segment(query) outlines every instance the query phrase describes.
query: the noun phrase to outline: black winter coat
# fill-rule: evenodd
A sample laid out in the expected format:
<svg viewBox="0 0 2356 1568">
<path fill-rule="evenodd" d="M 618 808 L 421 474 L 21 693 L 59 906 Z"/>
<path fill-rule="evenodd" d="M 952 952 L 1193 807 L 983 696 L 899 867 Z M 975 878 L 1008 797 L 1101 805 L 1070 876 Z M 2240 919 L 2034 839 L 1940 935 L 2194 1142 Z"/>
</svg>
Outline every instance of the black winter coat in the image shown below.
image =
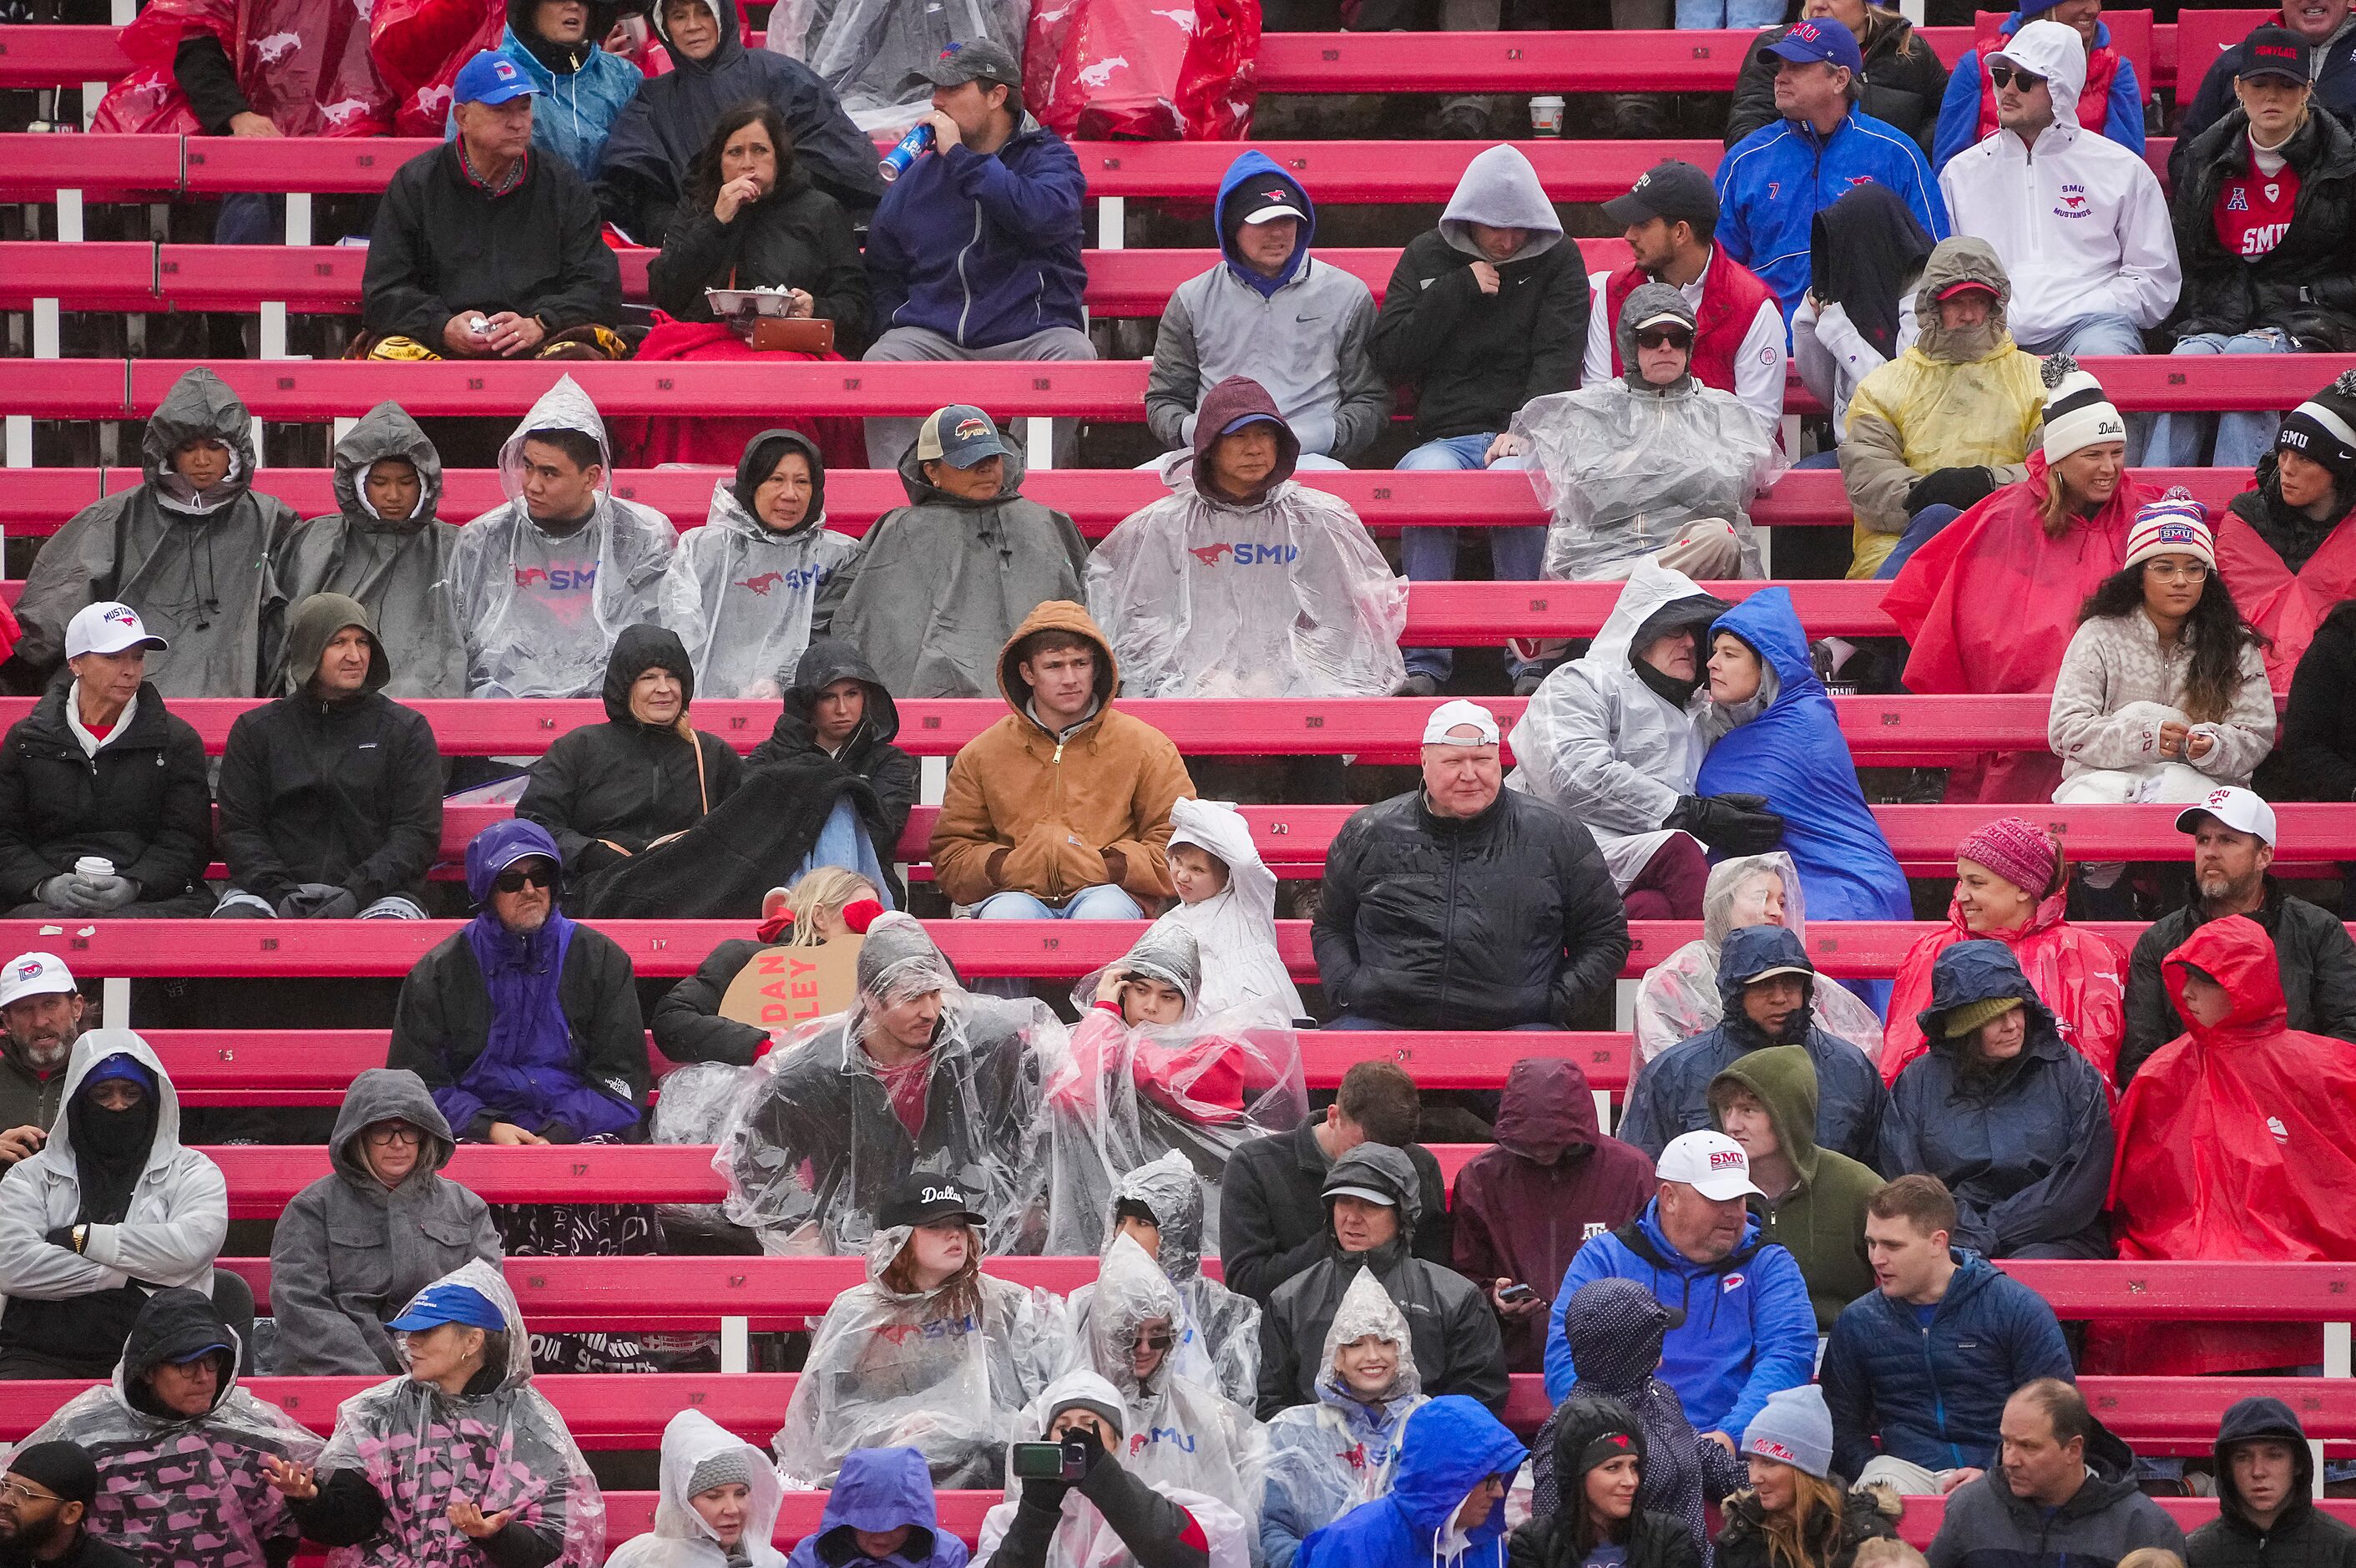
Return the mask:
<svg viewBox="0 0 2356 1568">
<path fill-rule="evenodd" d="M 2264 905 L 2251 916 L 2265 929 L 2275 944 L 2281 983 L 2287 1005 L 2286 1027 L 2356 1042 L 2356 945 L 2340 919 L 2313 903 L 2291 896 L 2269 875 Z M 2126 1002 L 2126 1031 L 2115 1071 L 2122 1090 L 2151 1055 L 2186 1031 L 2162 983 L 2161 961 L 2208 918 L 2196 892 L 2187 904 L 2148 925 L 2133 948 Z"/>
<path fill-rule="evenodd" d="M 710 287 L 797 287 L 814 295 L 816 316 L 835 323 L 837 353 L 855 359 L 867 344 L 871 324 L 870 288 L 865 267 L 848 215 L 835 199 L 813 187 L 806 171 L 795 164 L 781 187 L 763 200 L 739 208 L 734 220 L 723 224 L 707 203 L 675 217 L 649 269 L 649 291 L 655 304 L 681 321 L 708 322 L 716 319 L 702 295 Z"/>
<path fill-rule="evenodd" d="M 1376 368 L 1387 380 L 1416 389 L 1416 441 L 1506 430 L 1518 409 L 1536 397 L 1579 386 L 1590 315 L 1590 292 L 1580 249 L 1569 236 L 1532 259 L 1497 265 L 1501 285 L 1495 295 L 1483 295 L 1470 270 L 1473 260 L 1436 229 L 1418 236 L 1403 250 L 1383 297 L 1370 346 Z"/>
<path fill-rule="evenodd" d="M 2323 621 L 2296 668 L 2290 688 L 2276 760 L 2284 788 L 2275 798 L 2315 801 L 2346 802 L 2356 799 L 2356 706 L 2348 697 L 2356 688 L 2356 612 L 2344 605 Z"/>
<path fill-rule="evenodd" d="M 1236 1148 L 1220 1179 L 1220 1255 L 1226 1286 L 1265 1305 L 1281 1285 L 1325 1256 L 1328 1232 L 1322 1190 L 1332 1164 L 1313 1136 L 1321 1119 L 1312 1115 L 1291 1132 L 1256 1138 Z M 1446 1205 L 1449 1189 L 1435 1157 L 1419 1143 L 1403 1146 L 1419 1175 L 1420 1216 L 1412 1244 L 1414 1256 L 1441 1266 L 1452 1265 L 1452 1231 Z"/>
<path fill-rule="evenodd" d="M 2217 234 L 2213 210 L 2224 180 L 2246 170 L 2249 156 L 2247 116 L 2237 108 L 2201 134 L 2185 157 L 2187 177 L 2178 184 L 2170 205 L 2183 279 L 2177 308 L 2163 329 L 2179 338 L 2205 332 L 2235 334 L 2267 326 L 2288 332 L 2305 352 L 2343 352 L 2356 348 L 2356 136 L 2331 113 L 2312 113 L 2284 150 L 2301 180 L 2289 229 L 2274 249 L 2254 263 L 2228 253 Z"/>
<path fill-rule="evenodd" d="M 1868 1540 L 1896 1538 L 1895 1521 L 1874 1494 L 1849 1492 L 1847 1482 L 1837 1475 L 1828 1477 L 1845 1498 L 1839 1518 L 1820 1517 L 1817 1539 L 1812 1543 L 1809 1568 L 1850 1568 L 1858 1546 Z M 1775 1568 L 1756 1494 L 1747 1488 L 1727 1500 L 1721 1512 L 1725 1522 L 1717 1541 L 1716 1568 Z"/>
<path fill-rule="evenodd" d="M 400 991 L 386 1066 L 414 1071 L 431 1090 L 455 1086 L 487 1045 L 490 1024 L 490 996 L 481 970 L 463 928 L 432 950 L 405 978 Z M 616 943 L 589 926 L 575 926 L 558 982 L 560 1004 L 570 1029 L 577 1069 L 584 1079 L 600 1084 L 626 1083 L 633 1101 L 643 1110 L 652 1078 L 631 961 Z M 452 1129 L 461 1140 L 482 1142 L 494 1118 L 487 1111 L 468 1126 Z"/>
<path fill-rule="evenodd" d="M 372 227 L 364 277 L 363 324 L 369 334 L 408 336 L 438 352 L 448 319 L 466 311 L 537 316 L 552 334 L 590 324 L 616 327 L 622 315 L 619 268 L 613 252 L 604 243 L 597 203 L 578 174 L 562 160 L 534 149 L 522 179 L 507 194 L 495 195 L 466 178 L 455 140 L 410 160 L 391 177 Z"/>
<path fill-rule="evenodd" d="M 1616 887 L 1588 830 L 1551 807 L 1516 790 L 1502 789 L 1487 810 L 1467 820 L 1431 813 L 1421 788 L 1359 811 L 1344 824 L 1329 851 L 1312 943 L 1326 996 L 1351 1014 L 1404 1029 L 1503 1029 L 1537 1022 L 1566 1026 L 1590 999 L 1607 994 L 1630 950 L 1625 916 Z"/>
<path fill-rule="evenodd" d="M 2223 1415 L 2213 1451 L 2219 1503 L 2218 1517 L 2188 1535 L 2185 1553 L 2188 1568 L 2356 1568 L 2356 1529 L 2316 1508 L 2312 1500 L 2313 1460 L 2302 1426 L 2287 1406 L 2278 1400 L 2259 1395 L 2236 1402 Z M 2236 1444 L 2255 1440 L 2280 1440 L 2291 1449 L 2295 1477 L 2284 1509 L 2269 1529 L 2261 1530 L 2250 1518 L 2231 1471 L 2230 1451 Z"/>
<path fill-rule="evenodd" d="M 1699 1551 L 1683 1522 L 1668 1513 L 1640 1510 L 1632 1516 L 1625 1549 L 1627 1568 L 1702 1568 Z M 1507 1568 L 1582 1568 L 1585 1557 L 1558 1518 L 1534 1518 L 1515 1530 L 1507 1541 Z"/>
<path fill-rule="evenodd" d="M 869 837 L 888 871 L 919 792 L 919 768 L 915 758 L 893 744 L 901 725 L 895 702 L 870 663 L 851 644 L 840 639 L 819 638 L 801 655 L 770 737 L 754 749 L 745 763 L 752 770 L 786 762 L 838 768 L 865 781 L 873 789 L 879 811 L 868 823 Z M 866 688 L 863 721 L 831 757 L 816 742 L 810 715 L 813 705 L 829 686 L 843 679 L 858 680 Z M 896 905 L 905 906 L 905 891 L 895 883 L 893 892 Z"/>
<path fill-rule="evenodd" d="M 1929 45 L 1915 38 L 1912 25 L 1902 17 L 1869 9 L 1869 26 L 1860 44 L 1864 63 L 1858 108 L 1914 138 L 1927 157 L 1931 154 L 1938 113 L 1950 73 Z M 1783 118 L 1774 107 L 1772 59 L 1765 51 L 1789 30 L 1787 25 L 1762 31 L 1740 70 L 1724 135 L 1724 145 L 1730 147 L 1751 133 Z"/>
<path fill-rule="evenodd" d="M 720 1015 L 720 1007 L 735 978 L 766 945 L 755 940 L 732 940 L 718 944 L 691 976 L 677 983 L 655 1006 L 648 1023 L 655 1043 L 666 1058 L 675 1063 L 716 1062 L 748 1068 L 771 1038 L 768 1030 Z"/>
<path fill-rule="evenodd" d="M 569 892 L 583 892 L 582 879 L 619 865 L 644 851 L 653 841 L 691 827 L 734 791 L 743 777 L 744 762 L 723 740 L 697 730 L 692 746 L 671 726 L 652 727 L 640 724 L 629 711 L 629 691 L 639 674 L 659 666 L 679 675 L 691 704 L 694 685 L 691 667 L 675 634 L 643 624 L 625 628 L 615 643 L 602 692 L 608 723 L 577 729 L 559 738 L 535 765 L 516 814 L 546 827 L 562 853 Z"/>
<path fill-rule="evenodd" d="M 332 884 L 348 889 L 362 908 L 389 893 L 423 901 L 425 878 L 438 857 L 443 824 L 443 771 L 432 727 L 423 714 L 370 690 L 343 703 L 325 703 L 303 692 L 241 714 L 232 725 L 222 759 L 219 788 L 222 850 L 231 886 L 274 904 L 303 883 Z"/>
<path fill-rule="evenodd" d="M 2233 496 L 2227 509 L 2248 525 L 2294 575 L 2301 571 L 2356 508 L 2351 504 L 2348 482 L 2340 481 L 2334 497 L 2339 508 L 2329 520 L 2319 522 L 2281 499 L 2278 452 L 2270 450 L 2259 459 L 2254 471 L 2256 488 Z"/>
<path fill-rule="evenodd" d="M 153 903 L 177 897 L 201 882 L 211 855 L 211 807 L 202 741 L 188 723 L 170 714 L 152 683 L 143 683 L 124 732 L 91 757 L 85 757 L 64 714 L 72 682 L 60 679 L 0 743 L 0 908 L 32 901 L 39 882 L 71 870 L 79 857 L 96 854 L 112 861 L 117 874 L 139 885 L 139 900 Z"/>
</svg>

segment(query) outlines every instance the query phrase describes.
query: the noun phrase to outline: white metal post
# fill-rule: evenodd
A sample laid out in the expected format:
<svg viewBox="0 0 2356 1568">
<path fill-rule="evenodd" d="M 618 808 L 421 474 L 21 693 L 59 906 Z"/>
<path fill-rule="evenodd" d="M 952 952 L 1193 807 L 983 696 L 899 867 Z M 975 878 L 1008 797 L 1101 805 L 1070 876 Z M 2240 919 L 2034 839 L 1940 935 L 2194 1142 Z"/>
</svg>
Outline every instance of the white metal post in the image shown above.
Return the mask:
<svg viewBox="0 0 2356 1568">
<path fill-rule="evenodd" d="M 749 1320 L 746 1316 L 723 1316 L 721 1321 L 720 1348 L 721 1371 L 724 1374 L 743 1373 L 749 1370 Z"/>
<path fill-rule="evenodd" d="M 128 977 L 108 977 L 102 981 L 101 1002 L 103 1025 L 110 1028 L 127 1028 L 131 1026 L 130 988 Z"/>
<path fill-rule="evenodd" d="M 1118 250 L 1125 248 L 1125 198 L 1107 196 L 1098 198 L 1098 249 Z"/>
</svg>

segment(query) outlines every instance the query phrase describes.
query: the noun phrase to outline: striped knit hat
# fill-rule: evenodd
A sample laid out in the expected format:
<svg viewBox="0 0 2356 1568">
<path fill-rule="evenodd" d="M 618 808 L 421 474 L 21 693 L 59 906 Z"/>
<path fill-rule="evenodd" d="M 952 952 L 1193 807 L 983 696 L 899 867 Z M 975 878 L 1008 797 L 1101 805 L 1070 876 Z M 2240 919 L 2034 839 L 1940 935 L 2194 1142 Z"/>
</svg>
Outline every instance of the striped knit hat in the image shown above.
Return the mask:
<svg viewBox="0 0 2356 1568">
<path fill-rule="evenodd" d="M 2356 371 L 2348 371 L 2294 410 L 2282 423 L 2276 444 L 2277 449 L 2293 449 L 2326 467 L 2340 482 L 2356 475 Z"/>
<path fill-rule="evenodd" d="M 2206 509 L 2180 486 L 2138 510 L 2127 539 L 2124 567 L 2133 567 L 2150 558 L 2164 554 L 2183 554 L 2197 557 L 2213 570 L 2216 564 L 2212 533 L 2207 521 Z"/>
<path fill-rule="evenodd" d="M 2044 359 L 2040 373 L 2045 389 L 2043 455 L 2049 466 L 2083 448 L 2107 441 L 2126 439 L 2123 417 L 2110 402 L 2098 381 L 2066 354 L 2056 354 Z"/>
</svg>

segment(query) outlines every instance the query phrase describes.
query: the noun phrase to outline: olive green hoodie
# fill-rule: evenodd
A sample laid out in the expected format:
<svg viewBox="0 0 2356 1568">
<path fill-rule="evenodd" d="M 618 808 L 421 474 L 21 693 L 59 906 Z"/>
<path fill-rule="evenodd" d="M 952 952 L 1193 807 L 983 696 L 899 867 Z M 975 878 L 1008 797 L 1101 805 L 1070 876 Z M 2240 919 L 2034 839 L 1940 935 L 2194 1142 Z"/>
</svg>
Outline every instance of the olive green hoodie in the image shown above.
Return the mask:
<svg viewBox="0 0 2356 1568">
<path fill-rule="evenodd" d="M 1814 1064 L 1804 1047 L 1780 1046 L 1749 1051 L 1712 1079 L 1713 1095 L 1722 1086 L 1740 1086 L 1766 1108 L 1781 1149 L 1798 1175 L 1794 1187 L 1777 1201 L 1751 1198 L 1750 1207 L 1761 1219 L 1763 1240 L 1779 1242 L 1792 1252 L 1806 1282 L 1819 1330 L 1827 1332 L 1843 1307 L 1877 1286 L 1864 1250 L 1862 1231 L 1868 1200 L 1885 1182 L 1869 1166 L 1836 1152 L 1819 1149 L 1815 1140 L 1819 1090 Z"/>
</svg>

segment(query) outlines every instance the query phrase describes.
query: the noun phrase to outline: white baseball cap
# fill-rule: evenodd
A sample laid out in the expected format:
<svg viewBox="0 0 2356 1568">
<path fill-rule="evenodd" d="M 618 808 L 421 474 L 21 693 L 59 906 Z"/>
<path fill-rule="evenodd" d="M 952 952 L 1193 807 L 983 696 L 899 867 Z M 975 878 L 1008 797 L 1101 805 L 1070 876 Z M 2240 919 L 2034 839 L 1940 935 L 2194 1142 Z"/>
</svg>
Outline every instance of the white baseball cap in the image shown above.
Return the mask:
<svg viewBox="0 0 2356 1568">
<path fill-rule="evenodd" d="M 115 654 L 141 645 L 160 651 L 169 647 L 166 639 L 147 632 L 138 613 L 128 605 L 115 601 L 102 601 L 84 607 L 72 617 L 68 625 L 65 639 L 65 653 L 69 660 L 89 653 Z"/>
<path fill-rule="evenodd" d="M 1723 1201 L 1752 1195 L 1766 1196 L 1750 1180 L 1748 1155 L 1740 1144 L 1723 1132 L 1707 1130 L 1686 1133 L 1667 1144 L 1657 1162 L 1655 1174 L 1658 1180 L 1690 1185 L 1707 1199 Z"/>
<path fill-rule="evenodd" d="M 10 961 L 0 973 L 0 1007 L 5 1007 L 29 996 L 71 993 L 78 987 L 64 961 L 49 952 L 35 950 L 24 953 Z"/>
<path fill-rule="evenodd" d="M 1500 731 L 1495 716 L 1483 705 L 1458 698 L 1442 703 L 1429 715 L 1422 737 L 1424 745 L 1493 746 L 1500 744 Z M 1451 730 L 1468 726 L 1478 730 L 1477 737 L 1471 738 L 1451 735 Z"/>
<path fill-rule="evenodd" d="M 2276 843 L 2277 822 L 2271 805 L 2249 789 L 2224 786 L 2211 791 L 2198 803 L 2185 808 L 2175 821 L 2179 832 L 2196 833 L 2202 817 L 2211 817 L 2235 832 L 2255 836 L 2272 847 Z"/>
</svg>

